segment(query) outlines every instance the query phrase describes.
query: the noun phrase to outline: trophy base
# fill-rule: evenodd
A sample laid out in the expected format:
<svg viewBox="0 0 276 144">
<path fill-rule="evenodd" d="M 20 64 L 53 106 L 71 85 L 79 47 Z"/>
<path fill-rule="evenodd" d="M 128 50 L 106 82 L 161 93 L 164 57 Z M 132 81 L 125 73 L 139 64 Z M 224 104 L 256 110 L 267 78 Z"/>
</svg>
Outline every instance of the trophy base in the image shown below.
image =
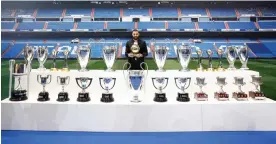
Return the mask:
<svg viewBox="0 0 276 144">
<path fill-rule="evenodd" d="M 214 71 L 214 69 L 212 68 L 208 68 L 207 71 Z"/>
<path fill-rule="evenodd" d="M 201 93 L 196 92 L 194 95 L 195 99 L 198 101 L 208 101 L 208 95 L 205 93 L 203 93 L 199 92 Z"/>
<path fill-rule="evenodd" d="M 233 98 L 234 98 L 238 101 L 247 101 L 248 99 L 248 95 L 246 93 L 242 92 L 234 92 L 233 94 Z"/>
<path fill-rule="evenodd" d="M 86 102 L 90 101 L 89 93 L 79 93 L 78 96 L 77 101 L 80 102 Z"/>
<path fill-rule="evenodd" d="M 215 98 L 220 101 L 228 101 L 229 99 L 229 94 L 228 94 L 225 92 L 215 92 Z"/>
<path fill-rule="evenodd" d="M 62 68 L 61 71 L 64 72 L 68 72 L 71 71 L 67 68 Z"/>
<path fill-rule="evenodd" d="M 157 102 L 167 102 L 166 94 L 164 93 L 155 93 L 154 101 Z"/>
<path fill-rule="evenodd" d="M 236 70 L 236 68 L 229 68 L 226 70 L 231 71 Z"/>
<path fill-rule="evenodd" d="M 263 92 L 255 91 L 249 91 L 249 97 L 253 98 L 255 100 L 265 100 L 265 96 Z"/>
<path fill-rule="evenodd" d="M 79 72 L 87 72 L 89 70 L 85 69 L 80 69 Z"/>
<path fill-rule="evenodd" d="M 157 69 L 156 72 L 165 72 L 165 70 L 163 69 Z"/>
<path fill-rule="evenodd" d="M 55 71 L 55 72 L 59 70 L 56 68 L 51 68 L 50 71 Z"/>
<path fill-rule="evenodd" d="M 244 67 L 240 68 L 240 70 L 249 70 L 249 68 L 247 67 Z"/>
<path fill-rule="evenodd" d="M 220 71 L 225 71 L 225 69 L 223 68 L 217 68 L 217 71 L 222 72 Z"/>
<path fill-rule="evenodd" d="M 47 92 L 40 92 L 38 97 L 37 101 L 44 102 L 45 101 L 49 101 L 50 100 L 49 95 L 49 93 Z"/>
<path fill-rule="evenodd" d="M 58 94 L 58 98 L 57 101 L 60 102 L 65 102 L 70 100 L 68 96 L 68 93 L 66 92 L 61 92 Z"/>
<path fill-rule="evenodd" d="M 183 72 L 189 72 L 191 70 L 187 69 L 181 69 L 178 71 Z"/>
<path fill-rule="evenodd" d="M 102 95 L 101 102 L 107 103 L 114 102 L 113 94 L 111 93 L 103 93 Z"/>
<path fill-rule="evenodd" d="M 197 68 L 196 71 L 202 72 L 203 70 L 204 72 L 203 68 Z"/>
<path fill-rule="evenodd" d="M 11 93 L 11 97 L 8 99 L 11 101 L 23 101 L 29 99 L 27 97 L 27 93 L 26 95 L 27 91 L 25 90 L 13 90 Z"/>
<path fill-rule="evenodd" d="M 187 93 L 178 93 L 177 101 L 182 102 L 189 102 L 190 101 L 189 94 Z"/>
</svg>

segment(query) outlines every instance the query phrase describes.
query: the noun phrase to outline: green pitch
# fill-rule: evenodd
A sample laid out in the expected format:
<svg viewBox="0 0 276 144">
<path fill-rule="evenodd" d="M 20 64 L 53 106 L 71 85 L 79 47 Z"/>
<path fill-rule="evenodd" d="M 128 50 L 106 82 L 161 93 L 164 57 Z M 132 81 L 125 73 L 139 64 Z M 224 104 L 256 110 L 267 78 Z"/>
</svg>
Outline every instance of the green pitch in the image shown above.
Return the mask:
<svg viewBox="0 0 276 144">
<path fill-rule="evenodd" d="M 276 100 L 276 60 L 274 59 L 250 59 L 248 65 L 248 66 L 250 70 L 254 70 L 260 72 L 260 75 L 263 76 L 263 80 L 264 84 L 261 86 L 261 90 L 265 93 L 266 96 L 275 100 Z M 2 60 L 1 67 L 1 98 L 2 100 L 8 97 L 8 92 L 9 74 L 8 69 L 9 65 L 8 64 L 8 60 Z M 88 65 L 88 69 L 103 69 L 101 70 L 107 69 L 103 60 L 90 60 L 89 64 Z M 168 59 L 164 67 L 166 69 L 180 69 L 181 67 L 179 63 L 176 59 Z M 127 60 L 121 59 L 117 59 L 113 67 L 113 69 L 117 70 L 118 69 L 122 69 L 123 65 L 126 61 Z M 68 62 L 70 69 L 79 69 L 79 65 L 77 61 L 75 60 L 69 60 Z M 146 62 L 151 70 L 153 70 L 157 68 L 155 62 L 151 59 L 147 59 Z M 197 60 L 195 59 L 190 61 L 189 68 L 192 69 L 196 69 L 197 65 Z M 52 60 L 48 60 L 45 64 L 46 69 L 47 68 L 51 68 L 52 64 Z M 58 60 L 57 63 L 57 68 L 61 68 L 63 64 L 63 60 Z M 38 68 L 38 63 L 35 59 L 32 65 L 33 68 Z M 203 60 L 203 67 L 206 68 L 208 67 L 208 62 L 207 60 Z M 213 65 L 215 68 L 218 64 L 218 60 L 213 60 Z M 228 63 L 225 59 L 223 62 L 224 67 L 226 68 L 228 67 Z M 241 65 L 239 61 L 237 59 L 235 66 L 239 68 Z M 24 62 L 19 60 L 15 62 Z"/>
</svg>

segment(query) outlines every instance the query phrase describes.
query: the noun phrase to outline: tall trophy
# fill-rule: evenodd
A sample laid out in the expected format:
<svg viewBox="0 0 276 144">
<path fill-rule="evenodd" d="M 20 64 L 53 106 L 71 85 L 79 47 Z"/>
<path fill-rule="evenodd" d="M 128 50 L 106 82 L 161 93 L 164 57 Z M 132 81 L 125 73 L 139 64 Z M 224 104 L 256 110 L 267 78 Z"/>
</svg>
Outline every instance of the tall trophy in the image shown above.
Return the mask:
<svg viewBox="0 0 276 144">
<path fill-rule="evenodd" d="M 68 60 L 69 52 L 71 52 L 67 49 L 65 50 L 63 50 L 64 60 L 64 65 L 62 69 L 62 71 L 67 72 L 69 71 Z"/>
<path fill-rule="evenodd" d="M 181 90 L 181 92 L 178 92 L 177 101 L 182 102 L 186 102 L 190 101 L 189 94 L 185 92 L 185 88 L 186 89 L 190 86 L 191 78 L 189 77 L 175 77 L 175 83 L 177 87 L 177 88 Z"/>
<path fill-rule="evenodd" d="M 263 92 L 260 91 L 259 87 L 262 83 L 263 85 L 262 78 L 261 76 L 254 75 L 250 76 L 252 77 L 252 81 L 251 83 L 255 85 L 255 90 L 249 91 L 249 96 L 256 100 L 265 100 L 265 96 Z"/>
<path fill-rule="evenodd" d="M 196 53 L 198 57 L 198 66 L 197 71 L 203 71 L 202 62 L 202 55 L 203 53 L 201 49 L 199 48 L 197 48 L 196 51 Z"/>
<path fill-rule="evenodd" d="M 223 91 L 223 85 L 224 87 L 227 83 L 226 82 L 226 77 L 217 77 L 216 80 L 217 78 L 217 82 L 216 84 L 220 86 L 220 90 L 216 92 L 215 93 L 215 98 L 220 101 L 225 101 L 229 100 L 229 94 L 227 94 L 227 93 Z"/>
<path fill-rule="evenodd" d="M 210 49 L 209 48 L 206 52 L 208 57 L 209 62 L 209 66 L 208 71 L 213 71 L 212 62 L 213 51 Z"/>
<path fill-rule="evenodd" d="M 203 77 L 196 77 L 196 83 L 194 83 L 200 87 L 200 92 L 196 92 L 194 95 L 195 99 L 199 101 L 208 101 L 208 96 L 204 91 L 203 93 L 202 87 L 206 85 L 205 80 L 205 78 Z"/>
<path fill-rule="evenodd" d="M 224 52 L 223 48 L 219 47 L 221 48 L 217 49 L 217 54 L 219 58 L 218 71 L 223 71 L 224 69 L 222 65 L 222 59 Z"/>
<path fill-rule="evenodd" d="M 162 44 L 161 43 L 159 44 L 154 42 L 154 55 L 153 53 L 154 59 L 158 68 L 157 72 L 158 71 L 166 71 L 163 68 L 165 64 L 167 57 L 169 49 L 168 44 L 170 42 Z M 168 41 L 167 39 L 166 41 Z"/>
<path fill-rule="evenodd" d="M 228 46 L 226 52 L 226 57 L 229 63 L 229 67 L 228 70 L 235 70 L 236 69 L 234 65 L 236 58 L 236 52 L 234 47 L 232 46 Z"/>
<path fill-rule="evenodd" d="M 76 78 L 76 82 L 78 86 L 82 89 L 82 92 L 79 92 L 78 95 L 77 101 L 82 102 L 86 102 L 90 101 L 89 92 L 86 92 L 85 89 L 87 89 L 91 84 L 93 79 L 92 78 L 84 77 L 78 77 L 80 78 Z"/>
<path fill-rule="evenodd" d="M 48 57 L 48 50 L 47 46 L 39 46 L 37 50 L 37 58 L 39 62 L 39 66 L 40 65 L 38 69 L 41 71 L 45 71 L 46 69 L 44 66 L 44 64 L 46 61 Z"/>
<path fill-rule="evenodd" d="M 249 57 L 248 52 L 248 47 L 246 46 L 237 46 L 236 48 L 236 52 L 242 64 L 242 67 L 239 69 L 244 70 L 248 70 L 249 68 L 247 67 L 248 57 Z"/>
<path fill-rule="evenodd" d="M 112 68 L 113 65 L 115 61 L 117 53 L 118 46 L 119 45 L 115 44 L 110 46 L 106 45 L 104 46 L 102 50 L 102 53 L 104 61 L 107 67 L 107 70 L 105 71 L 113 71 Z"/>
<path fill-rule="evenodd" d="M 239 101 L 244 101 L 248 100 L 248 95 L 241 90 L 241 86 L 245 85 L 246 84 L 243 80 L 245 79 L 242 77 L 234 77 L 235 82 L 234 84 L 238 86 L 239 90 L 240 91 L 234 92 L 233 93 L 233 98 L 234 98 Z"/>
<path fill-rule="evenodd" d="M 43 91 L 39 93 L 38 99 L 37 100 L 42 102 L 44 101 L 48 101 L 50 100 L 49 95 L 50 94 L 46 91 L 45 90 L 45 86 L 51 82 L 52 76 L 50 75 L 45 76 L 39 75 L 37 75 L 37 82 L 41 84 L 43 87 Z"/>
<path fill-rule="evenodd" d="M 34 47 L 27 45 L 28 46 L 24 47 L 24 58 L 26 62 L 26 67 L 28 74 L 30 72 L 32 68 L 31 64 L 34 56 Z"/>
<path fill-rule="evenodd" d="M 168 78 L 164 77 L 156 77 L 152 78 L 152 80 L 153 86 L 160 92 L 155 93 L 154 101 L 157 102 L 166 102 L 167 100 L 166 95 L 167 94 L 161 91 L 166 88 L 168 83 Z"/>
<path fill-rule="evenodd" d="M 53 68 L 52 66 L 51 71 L 58 71 L 58 69 L 56 67 L 56 59 L 59 52 L 60 51 L 58 51 L 55 49 L 53 49 L 52 52 L 53 64 Z"/>
<path fill-rule="evenodd" d="M 70 100 L 69 97 L 68 92 L 66 92 L 64 91 L 64 87 L 69 84 L 70 80 L 70 77 L 68 76 L 65 77 L 57 76 L 57 83 L 62 86 L 62 92 L 59 92 L 58 96 L 57 101 L 61 102 L 65 102 Z"/>
<path fill-rule="evenodd" d="M 113 102 L 114 102 L 113 93 L 108 92 L 114 87 L 116 82 L 116 78 L 113 78 L 105 77 L 103 78 L 99 78 L 100 85 L 106 92 L 102 94 L 101 101 L 102 102 L 108 103 Z"/>
<path fill-rule="evenodd" d="M 78 71 L 82 72 L 89 71 L 86 68 L 89 61 L 90 55 L 91 53 L 90 44 L 88 45 L 78 45 L 78 47 L 76 51 L 77 57 L 77 59 L 80 65 L 81 69 Z"/>
<path fill-rule="evenodd" d="M 141 90 L 144 84 L 144 82 L 147 76 L 148 72 L 148 67 L 146 63 L 142 62 L 140 65 L 140 66 L 142 70 L 130 70 L 131 66 L 131 64 L 127 62 L 126 62 L 123 67 L 123 72 L 125 79 L 126 80 L 129 87 L 134 93 L 132 98 L 131 102 L 138 103 L 142 101 L 139 98 L 139 93 Z M 144 64 L 146 67 L 146 73 L 142 66 Z M 127 70 L 125 70 L 125 66 L 128 66 Z M 126 73 L 125 71 L 127 71 L 127 75 Z"/>
<path fill-rule="evenodd" d="M 188 67 L 188 63 L 189 64 L 192 53 L 192 50 L 190 46 L 188 45 L 179 45 L 177 48 L 177 57 L 182 67 L 183 68 L 179 71 L 186 72 L 184 71 L 189 71 Z"/>
</svg>

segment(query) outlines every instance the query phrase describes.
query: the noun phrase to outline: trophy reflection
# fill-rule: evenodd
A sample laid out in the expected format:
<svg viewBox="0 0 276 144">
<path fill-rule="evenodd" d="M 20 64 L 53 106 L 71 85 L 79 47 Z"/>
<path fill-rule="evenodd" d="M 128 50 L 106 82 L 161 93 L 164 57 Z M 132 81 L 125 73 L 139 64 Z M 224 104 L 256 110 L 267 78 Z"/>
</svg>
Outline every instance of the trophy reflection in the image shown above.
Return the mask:
<svg viewBox="0 0 276 144">
<path fill-rule="evenodd" d="M 58 97 L 57 101 L 62 102 L 69 101 L 69 97 L 68 92 L 66 92 L 64 91 L 64 87 L 69 84 L 70 80 L 70 77 L 68 76 L 65 77 L 57 76 L 57 83 L 62 86 L 62 93 L 61 91 L 58 95 Z"/>
<path fill-rule="evenodd" d="M 89 92 L 86 92 L 85 89 L 87 89 L 91 84 L 93 79 L 92 78 L 84 77 L 78 77 L 80 78 L 76 78 L 76 82 L 78 86 L 82 89 L 82 92 L 79 92 L 78 95 L 77 101 L 80 102 L 86 102 L 90 101 Z"/>
<path fill-rule="evenodd" d="M 62 69 L 62 71 L 67 72 L 69 71 L 68 60 L 69 52 L 71 52 L 67 49 L 65 50 L 63 50 L 64 60 L 64 65 Z"/>
<path fill-rule="evenodd" d="M 219 100 L 220 101 L 225 101 L 229 100 L 229 95 L 225 92 L 223 90 L 223 85 L 224 87 L 227 83 L 226 82 L 226 78 L 224 77 L 217 77 L 216 80 L 217 78 L 217 83 L 216 84 L 220 86 L 220 90 L 217 92 L 215 92 L 215 98 Z"/>
<path fill-rule="evenodd" d="M 189 77 L 176 77 L 175 79 L 175 83 L 177 87 L 177 88 L 181 90 L 181 92 L 178 92 L 177 101 L 182 102 L 186 102 L 190 101 L 189 94 L 185 92 L 185 88 L 186 89 L 190 86 L 191 78 Z"/>
<path fill-rule="evenodd" d="M 162 92 L 162 90 L 166 88 L 168 83 L 168 78 L 162 77 L 154 77 L 153 79 L 152 77 L 152 82 L 154 87 L 159 91 L 155 93 L 154 101 L 157 102 L 167 102 L 166 93 Z"/>
<path fill-rule="evenodd" d="M 37 82 L 41 84 L 43 87 L 43 91 L 39 93 L 38 99 L 37 100 L 42 102 L 44 101 L 48 101 L 50 100 L 49 95 L 50 94 L 46 91 L 45 90 L 45 86 L 51 82 L 52 76 L 50 75 L 45 76 L 39 75 L 37 75 Z"/>
<path fill-rule="evenodd" d="M 199 101 L 207 101 L 208 100 L 208 96 L 204 91 L 203 93 L 202 87 L 206 85 L 205 80 L 205 78 L 203 77 L 196 77 L 196 83 L 194 83 L 200 87 L 200 92 L 196 92 L 194 95 L 195 99 Z"/>
<path fill-rule="evenodd" d="M 213 71 L 212 62 L 213 51 L 210 49 L 209 48 L 206 52 L 208 57 L 209 62 L 209 66 L 208 71 Z"/>
<path fill-rule="evenodd" d="M 239 101 L 244 101 L 248 100 L 248 95 L 241 90 L 241 86 L 245 85 L 246 84 L 243 80 L 245 79 L 242 77 L 234 77 L 235 82 L 234 84 L 238 86 L 239 90 L 240 91 L 234 92 L 233 93 L 233 98 L 234 98 Z"/>
<path fill-rule="evenodd" d="M 51 69 L 51 71 L 58 71 L 58 69 L 56 67 L 56 59 L 59 52 L 60 51 L 58 51 L 55 49 L 52 50 L 52 51 L 53 65 Z"/>
<path fill-rule="evenodd" d="M 198 66 L 197 71 L 203 71 L 202 62 L 202 55 L 203 53 L 201 49 L 199 48 L 197 48 L 196 51 L 196 53 L 198 57 Z"/>
<path fill-rule="evenodd" d="M 263 92 L 260 91 L 259 87 L 262 83 L 263 85 L 262 78 L 261 76 L 254 75 L 250 76 L 252 77 L 252 81 L 251 83 L 255 85 L 255 90 L 249 91 L 249 96 L 256 100 L 265 100 L 265 96 Z"/>
<path fill-rule="evenodd" d="M 113 93 L 108 92 L 114 87 L 116 82 L 116 78 L 110 78 L 106 77 L 104 78 L 99 78 L 100 84 L 100 85 L 106 92 L 103 93 L 101 98 L 101 102 L 110 103 L 110 102 L 114 102 Z"/>
</svg>

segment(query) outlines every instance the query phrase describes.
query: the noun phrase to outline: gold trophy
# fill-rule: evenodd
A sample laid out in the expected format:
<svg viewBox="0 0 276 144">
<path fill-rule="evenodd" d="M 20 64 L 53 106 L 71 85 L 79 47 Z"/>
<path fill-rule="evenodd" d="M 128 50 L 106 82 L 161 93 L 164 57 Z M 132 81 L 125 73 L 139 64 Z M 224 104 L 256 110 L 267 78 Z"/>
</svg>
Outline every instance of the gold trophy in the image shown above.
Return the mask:
<svg viewBox="0 0 276 144">
<path fill-rule="evenodd" d="M 198 57 L 198 66 L 197 71 L 203 71 L 202 62 L 202 55 L 203 53 L 201 49 L 199 48 L 197 48 L 196 51 L 196 53 Z"/>
<path fill-rule="evenodd" d="M 63 72 L 68 72 L 69 71 L 68 62 L 69 50 L 67 49 L 63 51 L 64 59 L 64 67 L 62 69 Z"/>
<path fill-rule="evenodd" d="M 209 48 L 206 52 L 209 60 L 209 68 L 206 70 L 210 71 L 213 71 L 212 64 L 212 59 L 213 51 L 210 49 Z"/>
<path fill-rule="evenodd" d="M 135 56 L 135 60 L 137 60 L 136 54 L 137 56 L 138 52 L 139 54 L 140 48 L 138 44 L 133 44 L 131 47 L 131 53 L 132 51 L 134 58 Z"/>
<path fill-rule="evenodd" d="M 52 51 L 53 63 L 53 67 L 49 70 L 54 71 L 58 71 L 58 69 L 56 67 L 56 59 L 59 52 L 60 51 L 58 51 L 55 49 L 53 49 Z"/>
</svg>

